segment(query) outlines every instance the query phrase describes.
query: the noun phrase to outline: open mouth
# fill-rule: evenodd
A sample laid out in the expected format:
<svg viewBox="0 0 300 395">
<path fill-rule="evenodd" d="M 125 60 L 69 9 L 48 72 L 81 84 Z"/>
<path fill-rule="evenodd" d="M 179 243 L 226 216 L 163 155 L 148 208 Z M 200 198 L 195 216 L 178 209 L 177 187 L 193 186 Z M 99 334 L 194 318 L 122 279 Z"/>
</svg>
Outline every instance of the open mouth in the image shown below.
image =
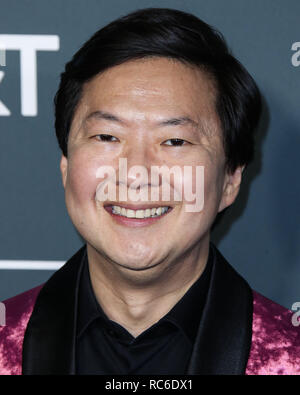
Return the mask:
<svg viewBox="0 0 300 395">
<path fill-rule="evenodd" d="M 116 205 L 111 205 L 104 206 L 105 210 L 111 214 L 115 219 L 123 220 L 127 222 L 137 221 L 143 223 L 147 222 L 148 223 L 160 218 L 164 216 L 169 213 L 173 208 L 169 206 L 163 206 L 138 208 L 134 209 L 133 207 L 127 207 Z"/>
</svg>

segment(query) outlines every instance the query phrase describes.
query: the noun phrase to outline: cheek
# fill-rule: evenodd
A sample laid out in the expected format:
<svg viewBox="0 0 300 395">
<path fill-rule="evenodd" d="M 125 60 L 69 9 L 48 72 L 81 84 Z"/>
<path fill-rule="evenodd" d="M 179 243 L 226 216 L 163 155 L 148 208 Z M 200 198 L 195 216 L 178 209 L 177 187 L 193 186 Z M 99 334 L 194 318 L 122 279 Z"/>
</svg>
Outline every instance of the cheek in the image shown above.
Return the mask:
<svg viewBox="0 0 300 395">
<path fill-rule="evenodd" d="M 200 212 L 197 208 L 201 204 L 201 200 L 199 197 L 199 201 L 192 204 L 185 202 L 184 207 L 184 215 L 182 221 L 182 227 L 185 233 L 186 243 L 190 237 L 193 240 L 197 240 L 204 235 L 210 230 L 212 223 L 213 223 L 218 212 L 219 203 L 221 195 L 222 178 L 216 168 L 208 166 L 204 168 L 204 175 L 202 185 L 201 184 L 202 191 L 196 191 L 196 194 L 203 193 L 204 204 Z M 187 212 L 187 206 L 195 208 L 195 212 Z M 193 177 L 193 185 L 197 185 L 195 177 Z"/>
<path fill-rule="evenodd" d="M 219 201 L 221 197 L 222 185 L 222 178 L 220 174 L 220 169 L 213 166 L 204 166 L 198 166 L 193 169 L 193 176 L 185 177 L 184 198 L 186 211 L 195 213 L 202 217 L 213 216 L 219 205 Z"/>
<path fill-rule="evenodd" d="M 99 181 L 96 177 L 97 170 L 99 166 L 101 166 L 99 159 L 92 158 L 84 154 L 84 152 L 78 152 L 73 154 L 69 160 L 67 177 L 66 190 L 66 199 L 72 201 L 81 205 L 84 205 L 95 199 L 96 188 Z"/>
<path fill-rule="evenodd" d="M 223 168 L 216 169 L 218 168 L 212 168 L 214 169 L 207 168 L 205 172 L 204 183 L 204 209 L 211 211 L 217 211 L 222 195 L 223 177 Z"/>
<path fill-rule="evenodd" d="M 222 166 L 216 166 L 216 164 L 203 160 L 201 164 L 190 166 L 185 166 L 184 171 L 182 170 L 183 176 L 180 181 L 182 183 L 184 200 L 186 203 L 189 202 L 195 203 L 197 201 L 204 201 L 204 208 L 207 209 L 212 206 L 216 205 L 221 195 L 223 181 L 222 174 Z M 191 200 L 192 196 L 194 200 Z"/>
</svg>

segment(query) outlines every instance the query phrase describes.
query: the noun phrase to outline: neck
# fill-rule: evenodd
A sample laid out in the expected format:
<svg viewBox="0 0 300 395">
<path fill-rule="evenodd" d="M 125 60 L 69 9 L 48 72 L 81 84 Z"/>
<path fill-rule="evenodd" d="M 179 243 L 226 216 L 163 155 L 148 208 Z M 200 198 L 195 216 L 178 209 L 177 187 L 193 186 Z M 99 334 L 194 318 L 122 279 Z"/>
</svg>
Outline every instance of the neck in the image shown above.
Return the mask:
<svg viewBox="0 0 300 395">
<path fill-rule="evenodd" d="M 94 249 L 89 244 L 87 247 L 90 275 L 93 289 L 98 302 L 109 319 L 121 324 L 129 333 L 136 337 L 150 327 L 171 310 L 193 284 L 201 275 L 205 268 L 207 262 L 209 250 L 209 239 L 204 243 L 199 243 L 197 249 L 171 263 L 163 262 L 151 270 L 154 272 L 146 271 L 139 272 L 124 268 L 120 268 L 120 266 L 105 259 Z"/>
</svg>

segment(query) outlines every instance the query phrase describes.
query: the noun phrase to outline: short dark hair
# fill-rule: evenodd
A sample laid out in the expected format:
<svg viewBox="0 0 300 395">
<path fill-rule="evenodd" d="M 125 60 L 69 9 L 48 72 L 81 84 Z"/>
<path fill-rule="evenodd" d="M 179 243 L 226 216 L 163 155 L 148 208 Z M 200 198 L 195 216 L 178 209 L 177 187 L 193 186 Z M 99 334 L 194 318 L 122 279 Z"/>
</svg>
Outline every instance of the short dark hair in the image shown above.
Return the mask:
<svg viewBox="0 0 300 395">
<path fill-rule="evenodd" d="M 170 58 L 203 68 L 214 77 L 217 89 L 216 110 L 222 126 L 223 140 L 227 168 L 231 173 L 239 166 L 248 165 L 254 155 L 254 133 L 260 117 L 261 109 L 261 98 L 260 93 L 253 79 L 239 61 L 232 56 L 221 33 L 195 16 L 175 9 L 155 8 L 149 8 L 136 11 L 114 21 L 98 31 L 86 42 L 66 65 L 65 70 L 61 75 L 61 82 L 54 99 L 55 109 L 55 125 L 58 142 L 63 154 L 67 156 L 68 136 L 75 110 L 81 96 L 83 84 L 107 69 L 130 60 L 156 56 Z"/>
</svg>

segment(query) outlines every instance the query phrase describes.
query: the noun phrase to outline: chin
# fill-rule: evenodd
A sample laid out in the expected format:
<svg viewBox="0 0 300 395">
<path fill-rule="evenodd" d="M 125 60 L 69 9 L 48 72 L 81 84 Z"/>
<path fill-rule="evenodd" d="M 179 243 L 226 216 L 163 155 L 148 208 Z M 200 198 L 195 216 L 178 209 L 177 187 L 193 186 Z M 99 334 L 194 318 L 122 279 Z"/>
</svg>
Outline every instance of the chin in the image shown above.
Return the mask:
<svg viewBox="0 0 300 395">
<path fill-rule="evenodd" d="M 109 261 L 115 266 L 129 270 L 136 271 L 142 271 L 153 268 L 159 265 L 159 263 L 164 261 L 164 255 L 162 251 L 158 251 L 154 248 L 141 242 L 131 242 L 123 240 L 113 243 L 107 239 L 104 241 L 94 240 L 88 243 L 97 254 L 100 259 L 103 258 Z M 117 249 L 112 247 L 112 245 L 118 245 Z"/>
<path fill-rule="evenodd" d="M 149 256 L 147 257 L 143 257 L 129 256 L 125 254 L 126 255 L 122 255 L 122 257 L 116 257 L 113 260 L 116 264 L 130 270 L 139 271 L 150 269 L 153 267 L 157 266 L 157 263 L 152 261 L 153 260 L 149 260 Z"/>
<path fill-rule="evenodd" d="M 114 253 L 113 251 L 104 251 L 105 255 L 114 263 L 119 266 L 130 270 L 137 271 L 141 271 L 149 269 L 158 265 L 161 260 L 153 256 L 153 252 L 147 250 L 143 253 L 137 254 L 137 251 L 131 251 L 127 252 L 123 249 L 120 249 L 120 251 Z"/>
<path fill-rule="evenodd" d="M 155 285 L 161 278 L 161 274 L 162 272 L 160 263 L 156 263 L 143 264 L 131 262 L 130 263 L 126 262 L 126 263 L 123 262 L 118 264 L 118 270 L 124 279 L 125 277 L 127 282 L 135 286 L 140 286 L 144 287 L 148 285 Z"/>
<path fill-rule="evenodd" d="M 128 272 L 132 272 L 136 273 L 141 272 L 148 272 L 153 268 L 157 266 L 158 265 L 149 265 L 131 264 L 132 263 L 128 264 L 129 263 L 123 264 L 122 263 L 117 265 L 121 266 L 124 270 L 125 270 Z"/>
</svg>

